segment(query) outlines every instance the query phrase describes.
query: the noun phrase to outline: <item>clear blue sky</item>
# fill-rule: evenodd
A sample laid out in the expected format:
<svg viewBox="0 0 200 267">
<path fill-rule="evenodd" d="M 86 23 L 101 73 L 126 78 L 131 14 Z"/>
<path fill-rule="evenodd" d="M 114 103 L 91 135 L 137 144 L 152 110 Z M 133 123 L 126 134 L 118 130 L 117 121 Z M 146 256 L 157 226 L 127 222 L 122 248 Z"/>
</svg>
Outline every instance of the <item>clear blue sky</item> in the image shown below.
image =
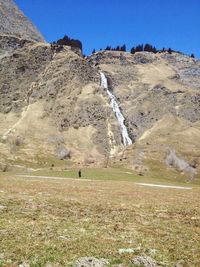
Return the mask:
<svg viewBox="0 0 200 267">
<path fill-rule="evenodd" d="M 200 58 L 200 0 L 120 0 L 14 0 L 21 9 L 33 22 L 38 27 L 48 43 L 62 37 L 66 34 L 70 37 L 80 39 L 83 44 L 84 51 L 87 55 L 95 48 L 98 50 L 104 48 L 108 45 L 116 46 L 126 43 L 128 49 L 140 43 L 150 43 L 154 45 L 158 48 L 167 47 L 189 54 L 194 53 L 196 57 Z"/>
</svg>

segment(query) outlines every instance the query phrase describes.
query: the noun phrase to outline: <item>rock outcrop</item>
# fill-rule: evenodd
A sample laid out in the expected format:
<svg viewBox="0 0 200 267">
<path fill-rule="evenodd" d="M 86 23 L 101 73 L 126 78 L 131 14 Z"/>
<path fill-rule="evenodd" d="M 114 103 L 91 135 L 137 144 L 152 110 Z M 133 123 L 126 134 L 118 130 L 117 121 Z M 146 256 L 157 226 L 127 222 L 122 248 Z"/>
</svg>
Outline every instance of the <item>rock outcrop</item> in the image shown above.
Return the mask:
<svg viewBox="0 0 200 267">
<path fill-rule="evenodd" d="M 134 145 L 121 154 L 124 154 L 118 158 L 123 164 L 127 163 L 134 168 L 137 164 L 139 170 L 144 169 L 148 169 L 149 161 L 156 160 L 163 165 L 169 148 L 175 149 L 183 159 L 193 165 L 194 161 L 199 163 L 195 166 L 200 166 L 199 154 L 198 151 L 200 148 L 198 144 L 200 140 L 200 106 L 199 83 L 200 75 L 199 73 L 200 61 L 180 53 L 161 53 L 155 54 L 147 52 L 138 52 L 133 55 L 129 53 L 108 51 L 102 51 L 94 54 L 88 59 L 90 63 L 102 70 L 107 76 L 109 80 L 109 84 L 117 98 L 126 120 L 126 124 L 130 135 L 134 141 Z"/>
<path fill-rule="evenodd" d="M 12 36 L 10 35 L 15 36 L 23 39 L 35 41 L 44 42 L 44 38 L 42 36 L 33 24 L 30 22 L 16 5 L 13 0 L 0 0 L 0 34 L 3 35 L 1 34 Z"/>
<path fill-rule="evenodd" d="M 155 261 L 151 258 L 147 256 L 139 256 L 135 257 L 132 261 L 133 265 L 139 267 L 158 267 L 158 266 Z"/>
<path fill-rule="evenodd" d="M 74 267 L 105 267 L 109 265 L 109 261 L 105 259 L 98 259 L 94 257 L 83 257 L 79 259 L 75 262 Z"/>
</svg>

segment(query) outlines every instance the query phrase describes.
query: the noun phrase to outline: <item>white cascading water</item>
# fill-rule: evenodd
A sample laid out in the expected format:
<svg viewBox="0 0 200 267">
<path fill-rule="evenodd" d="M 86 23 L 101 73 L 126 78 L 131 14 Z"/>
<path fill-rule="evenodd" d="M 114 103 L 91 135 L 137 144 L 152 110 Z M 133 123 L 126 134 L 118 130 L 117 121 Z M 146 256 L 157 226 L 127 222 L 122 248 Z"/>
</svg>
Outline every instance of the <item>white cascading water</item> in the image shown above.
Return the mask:
<svg viewBox="0 0 200 267">
<path fill-rule="evenodd" d="M 124 146 L 130 145 L 132 144 L 132 140 L 130 138 L 128 134 L 128 131 L 124 123 L 125 119 L 122 114 L 120 110 L 119 106 L 116 100 L 116 97 L 110 92 L 108 88 L 108 84 L 107 79 L 104 73 L 102 72 L 100 72 L 101 80 L 101 87 L 103 87 L 106 91 L 110 99 L 110 105 L 112 108 L 120 125 L 122 137 L 123 138 L 123 142 Z"/>
</svg>

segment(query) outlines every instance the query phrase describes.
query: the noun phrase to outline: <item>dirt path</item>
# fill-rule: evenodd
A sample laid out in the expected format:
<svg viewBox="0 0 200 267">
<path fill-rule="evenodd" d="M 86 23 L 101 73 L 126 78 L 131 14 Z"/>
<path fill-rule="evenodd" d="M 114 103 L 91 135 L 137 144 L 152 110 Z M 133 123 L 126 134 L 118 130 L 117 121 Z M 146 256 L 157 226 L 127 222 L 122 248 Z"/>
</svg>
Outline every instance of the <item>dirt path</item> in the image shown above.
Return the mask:
<svg viewBox="0 0 200 267">
<path fill-rule="evenodd" d="M 191 187 L 176 186 L 166 185 L 153 184 L 143 183 L 135 183 L 136 185 L 143 186 L 153 187 L 164 188 L 179 189 L 187 190 L 191 190 L 193 188 Z"/>
<path fill-rule="evenodd" d="M 70 178 L 66 177 L 67 178 L 63 177 L 51 176 L 41 176 L 25 175 L 15 175 L 15 177 L 29 178 L 38 179 L 45 179 L 60 180 L 64 180 L 68 181 L 66 180 L 82 181 L 99 181 L 101 180 L 96 180 L 81 178 L 82 179 L 76 178 L 72 178 L 68 177 Z"/>
<path fill-rule="evenodd" d="M 34 179 L 44 179 L 61 180 L 67 180 L 82 181 L 86 181 L 84 182 L 91 181 L 89 182 L 103 181 L 101 180 L 97 180 L 82 178 L 83 179 L 63 177 L 51 176 L 42 176 L 24 175 L 14 175 L 17 177 L 27 178 Z M 160 188 L 177 189 L 186 190 L 190 190 L 193 188 L 191 187 L 178 186 L 168 185 L 153 184 L 145 183 L 135 183 L 137 182 L 133 183 L 138 186 L 142 186 L 155 187 Z"/>
</svg>

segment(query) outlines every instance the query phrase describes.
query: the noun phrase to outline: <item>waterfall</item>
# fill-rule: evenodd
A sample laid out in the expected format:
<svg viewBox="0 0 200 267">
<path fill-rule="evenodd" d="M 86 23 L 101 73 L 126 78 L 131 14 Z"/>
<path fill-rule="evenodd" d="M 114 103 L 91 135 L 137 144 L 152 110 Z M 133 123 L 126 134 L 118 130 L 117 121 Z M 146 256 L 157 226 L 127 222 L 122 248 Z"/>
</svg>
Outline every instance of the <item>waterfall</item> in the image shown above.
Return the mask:
<svg viewBox="0 0 200 267">
<path fill-rule="evenodd" d="M 128 131 L 124 123 L 125 119 L 122 114 L 120 110 L 119 106 L 116 100 L 116 97 L 109 91 L 108 86 L 108 82 L 106 77 L 104 73 L 102 72 L 100 72 L 101 82 L 101 87 L 103 87 L 106 91 L 110 100 L 110 105 L 112 108 L 119 123 L 121 129 L 121 133 L 123 140 L 124 147 L 125 146 L 130 145 L 132 144 L 132 140 L 130 138 L 128 134 Z"/>
</svg>

